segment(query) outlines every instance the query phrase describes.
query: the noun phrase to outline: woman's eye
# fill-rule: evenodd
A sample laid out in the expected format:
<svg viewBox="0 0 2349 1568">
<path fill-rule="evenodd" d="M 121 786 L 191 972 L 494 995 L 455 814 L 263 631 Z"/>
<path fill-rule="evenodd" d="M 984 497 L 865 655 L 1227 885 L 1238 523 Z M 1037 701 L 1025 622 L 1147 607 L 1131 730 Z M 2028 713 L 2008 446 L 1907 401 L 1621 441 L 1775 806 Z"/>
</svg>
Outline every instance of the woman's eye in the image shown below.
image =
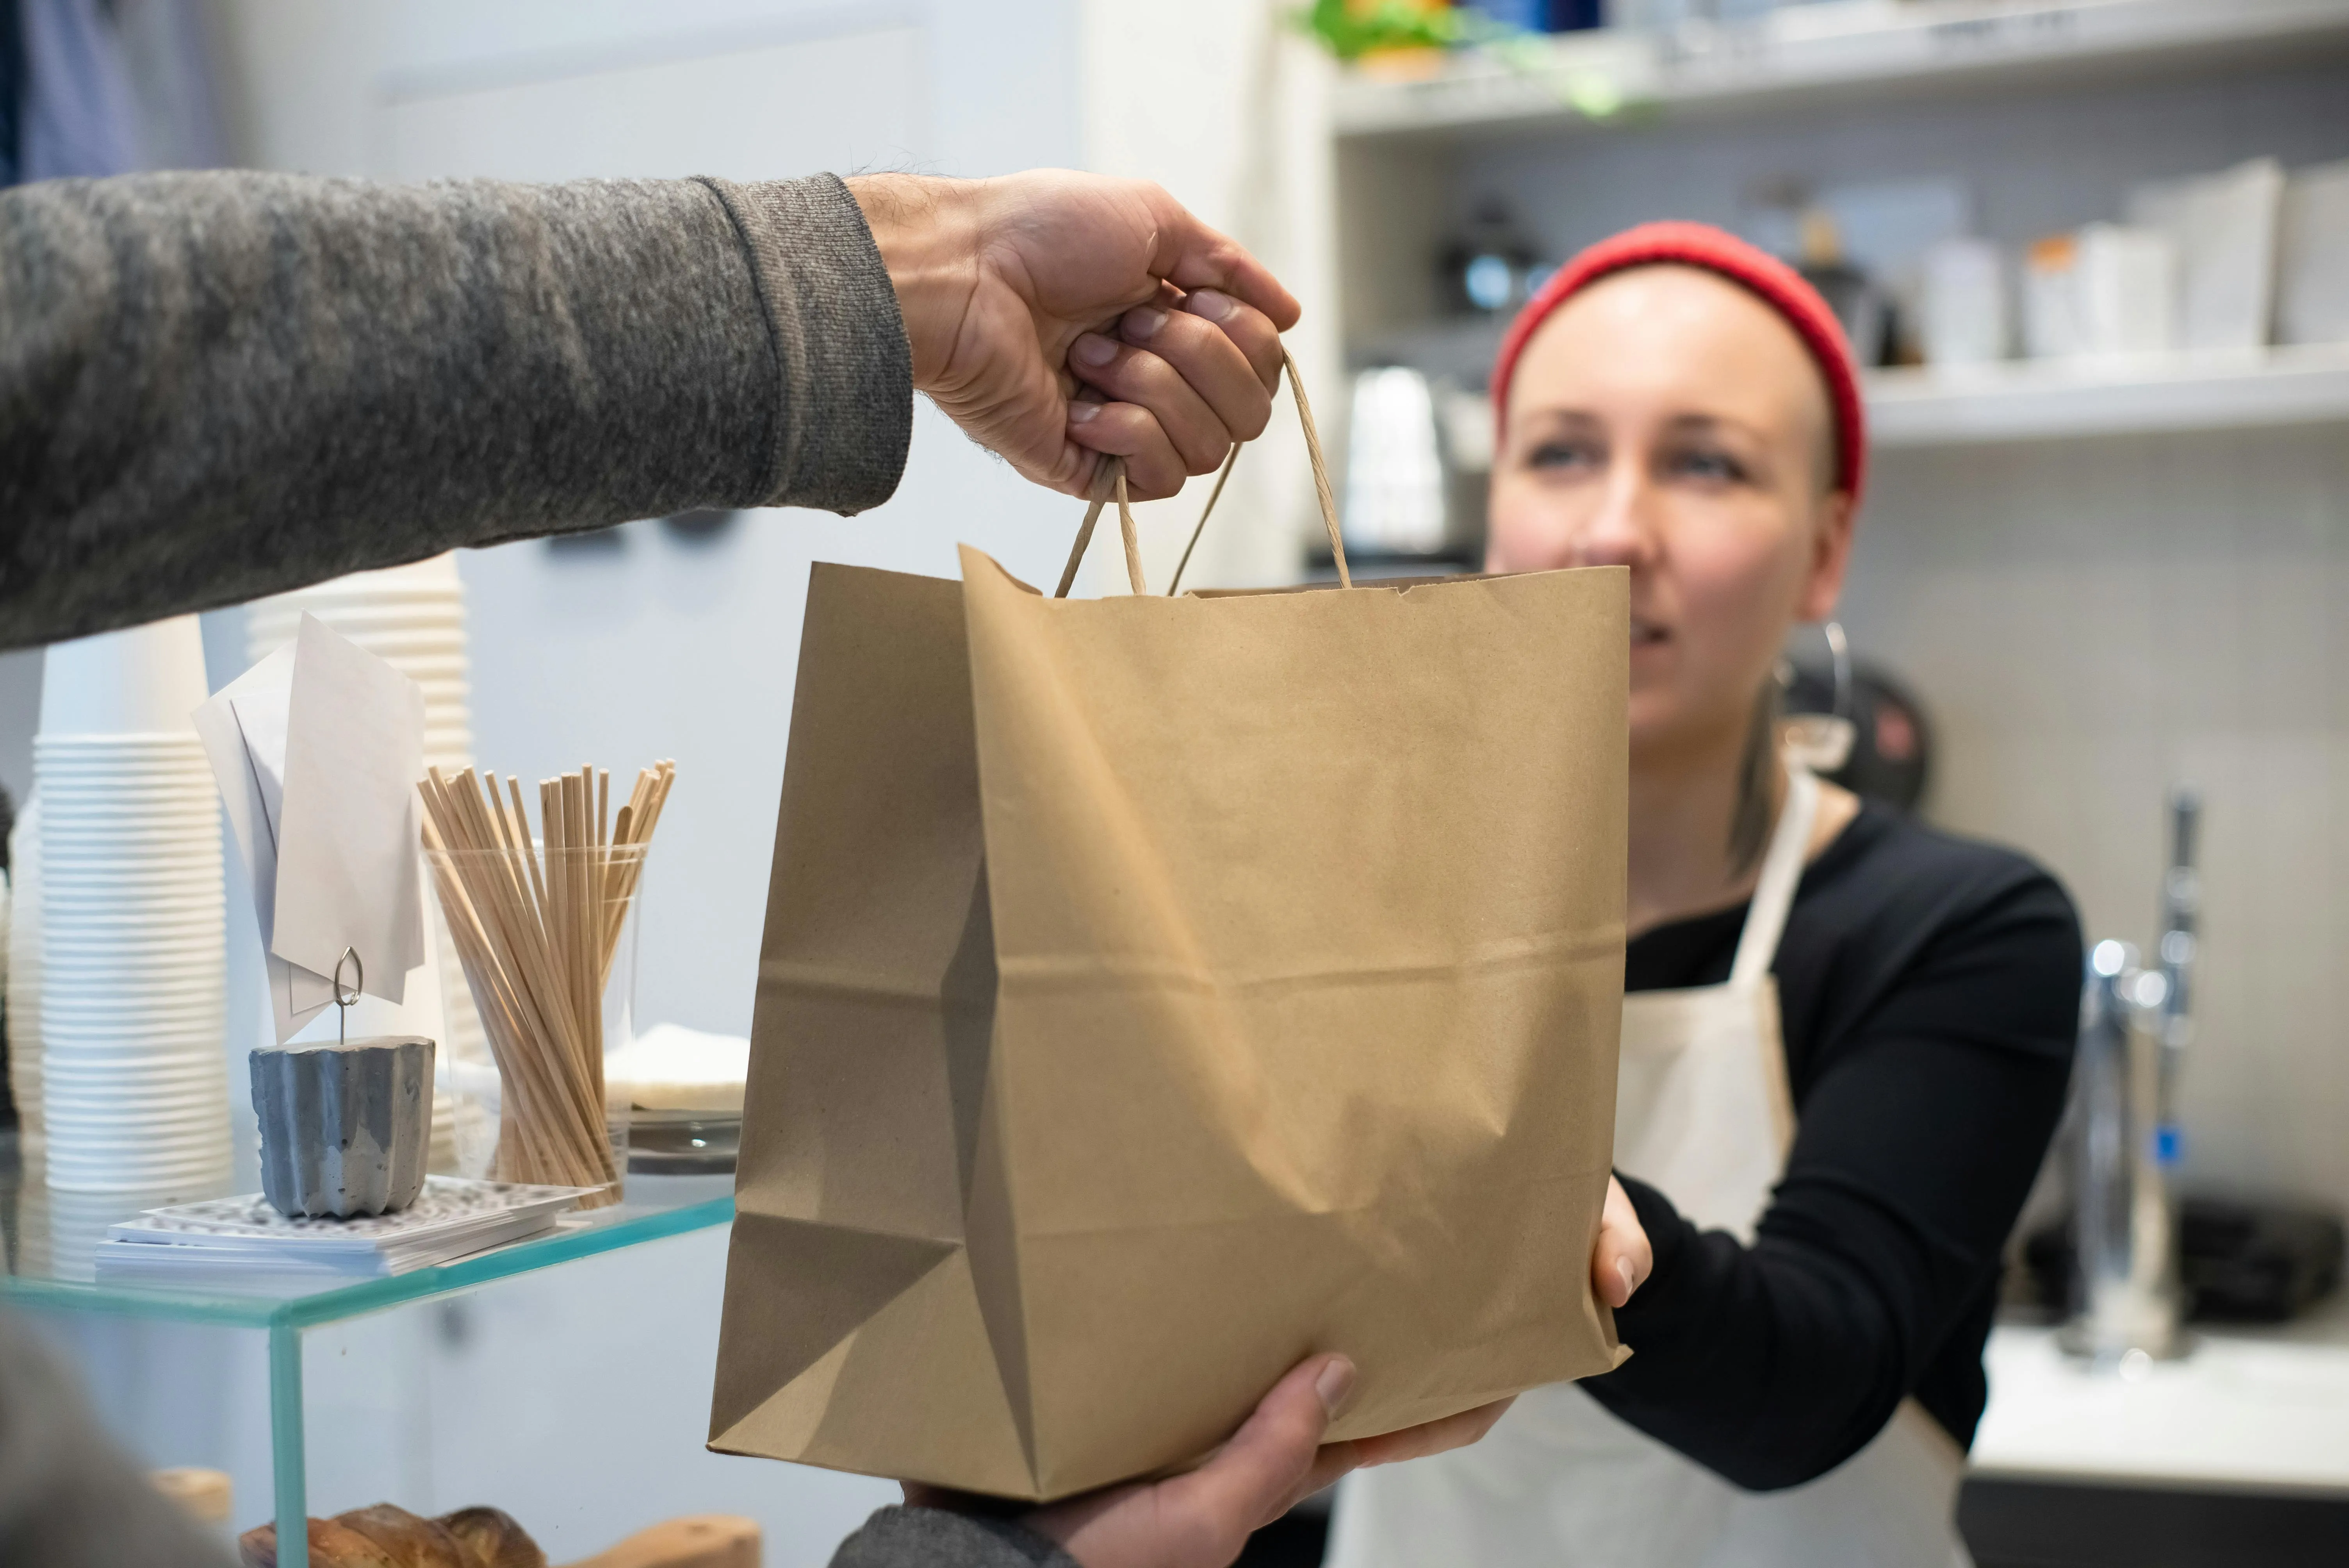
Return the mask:
<svg viewBox="0 0 2349 1568">
<path fill-rule="evenodd" d="M 1744 466 L 1731 454 L 1717 449 L 1693 449 L 1673 454 L 1667 466 L 1672 474 L 1708 481 L 1726 483 L 1741 482 L 1748 476 Z"/>
<path fill-rule="evenodd" d="M 1591 444 L 1564 440 L 1548 440 L 1537 444 L 1528 452 L 1527 464 L 1533 469 L 1554 470 L 1599 466 L 1601 460 L 1599 453 Z"/>
</svg>

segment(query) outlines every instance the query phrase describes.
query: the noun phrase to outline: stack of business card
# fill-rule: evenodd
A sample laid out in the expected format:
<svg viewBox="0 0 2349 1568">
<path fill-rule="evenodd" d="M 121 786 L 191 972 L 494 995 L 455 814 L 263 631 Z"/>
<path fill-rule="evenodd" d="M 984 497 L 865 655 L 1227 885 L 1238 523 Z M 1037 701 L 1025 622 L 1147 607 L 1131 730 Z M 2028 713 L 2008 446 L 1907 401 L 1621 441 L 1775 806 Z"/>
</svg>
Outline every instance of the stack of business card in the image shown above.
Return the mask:
<svg viewBox="0 0 2349 1568">
<path fill-rule="evenodd" d="M 326 1289 L 451 1261 L 551 1230 L 562 1212 L 592 1189 L 505 1183 L 431 1175 L 414 1205 L 394 1213 L 343 1219 L 283 1216 L 259 1193 L 154 1209 L 112 1227 L 95 1252 L 99 1283 L 273 1294 Z"/>
</svg>

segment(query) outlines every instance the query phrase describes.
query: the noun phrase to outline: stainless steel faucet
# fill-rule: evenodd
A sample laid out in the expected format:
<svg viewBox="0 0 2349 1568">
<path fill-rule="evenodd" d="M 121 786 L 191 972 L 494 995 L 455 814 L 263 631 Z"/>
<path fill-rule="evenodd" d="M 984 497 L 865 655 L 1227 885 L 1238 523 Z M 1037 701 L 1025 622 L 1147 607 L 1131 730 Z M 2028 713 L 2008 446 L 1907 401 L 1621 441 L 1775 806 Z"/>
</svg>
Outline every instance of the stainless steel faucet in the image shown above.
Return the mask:
<svg viewBox="0 0 2349 1568">
<path fill-rule="evenodd" d="M 2155 967 L 2140 967 L 2138 952 L 2126 942 L 2099 942 L 2089 955 L 2076 1053 L 2074 1161 L 2075 1270 L 2073 1315 L 2058 1336 L 2066 1350 L 2129 1373 L 2186 1350 L 2178 1284 L 2176 1204 L 2170 1179 L 2183 1151 L 2175 1099 L 2178 1070 L 2191 1035 L 2190 998 L 2199 897 L 2195 861 L 2199 797 L 2180 788 L 2170 795 L 2170 859 L 2163 885 L 2160 940 Z"/>
</svg>

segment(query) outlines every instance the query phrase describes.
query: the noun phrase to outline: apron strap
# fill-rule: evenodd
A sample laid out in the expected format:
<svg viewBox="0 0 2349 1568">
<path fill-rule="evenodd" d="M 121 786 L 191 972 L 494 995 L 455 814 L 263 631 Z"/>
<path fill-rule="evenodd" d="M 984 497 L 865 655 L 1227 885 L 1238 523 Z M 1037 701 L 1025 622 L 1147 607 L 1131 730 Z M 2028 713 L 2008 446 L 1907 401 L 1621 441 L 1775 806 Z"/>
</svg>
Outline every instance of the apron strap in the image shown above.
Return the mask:
<svg viewBox="0 0 2349 1568">
<path fill-rule="evenodd" d="M 1754 985 L 1770 972 L 1805 864 L 1820 797 L 1818 782 L 1810 770 L 1789 759 L 1786 764 L 1789 790 L 1766 853 L 1733 965 L 1731 985 Z"/>
</svg>

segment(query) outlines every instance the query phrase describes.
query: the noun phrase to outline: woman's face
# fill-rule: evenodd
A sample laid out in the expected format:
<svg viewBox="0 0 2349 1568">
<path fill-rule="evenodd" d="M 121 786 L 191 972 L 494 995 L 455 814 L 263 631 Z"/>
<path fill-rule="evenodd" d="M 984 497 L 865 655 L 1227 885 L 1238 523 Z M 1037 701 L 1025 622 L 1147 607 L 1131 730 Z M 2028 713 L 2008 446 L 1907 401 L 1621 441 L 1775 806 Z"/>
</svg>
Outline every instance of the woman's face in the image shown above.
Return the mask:
<svg viewBox="0 0 2349 1568">
<path fill-rule="evenodd" d="M 1838 593 L 1850 539 L 1849 496 L 1832 490 L 1831 418 L 1823 379 L 1791 325 L 1742 286 L 1693 267 L 1652 265 L 1616 273 L 1585 289 L 1551 315 L 1528 343 L 1516 371 L 1491 491 L 1487 570 L 1510 572 L 1613 563 L 1630 568 L 1630 744 L 1647 760 L 1743 739 L 1754 703 L 1794 621 L 1824 619 Z"/>
</svg>

